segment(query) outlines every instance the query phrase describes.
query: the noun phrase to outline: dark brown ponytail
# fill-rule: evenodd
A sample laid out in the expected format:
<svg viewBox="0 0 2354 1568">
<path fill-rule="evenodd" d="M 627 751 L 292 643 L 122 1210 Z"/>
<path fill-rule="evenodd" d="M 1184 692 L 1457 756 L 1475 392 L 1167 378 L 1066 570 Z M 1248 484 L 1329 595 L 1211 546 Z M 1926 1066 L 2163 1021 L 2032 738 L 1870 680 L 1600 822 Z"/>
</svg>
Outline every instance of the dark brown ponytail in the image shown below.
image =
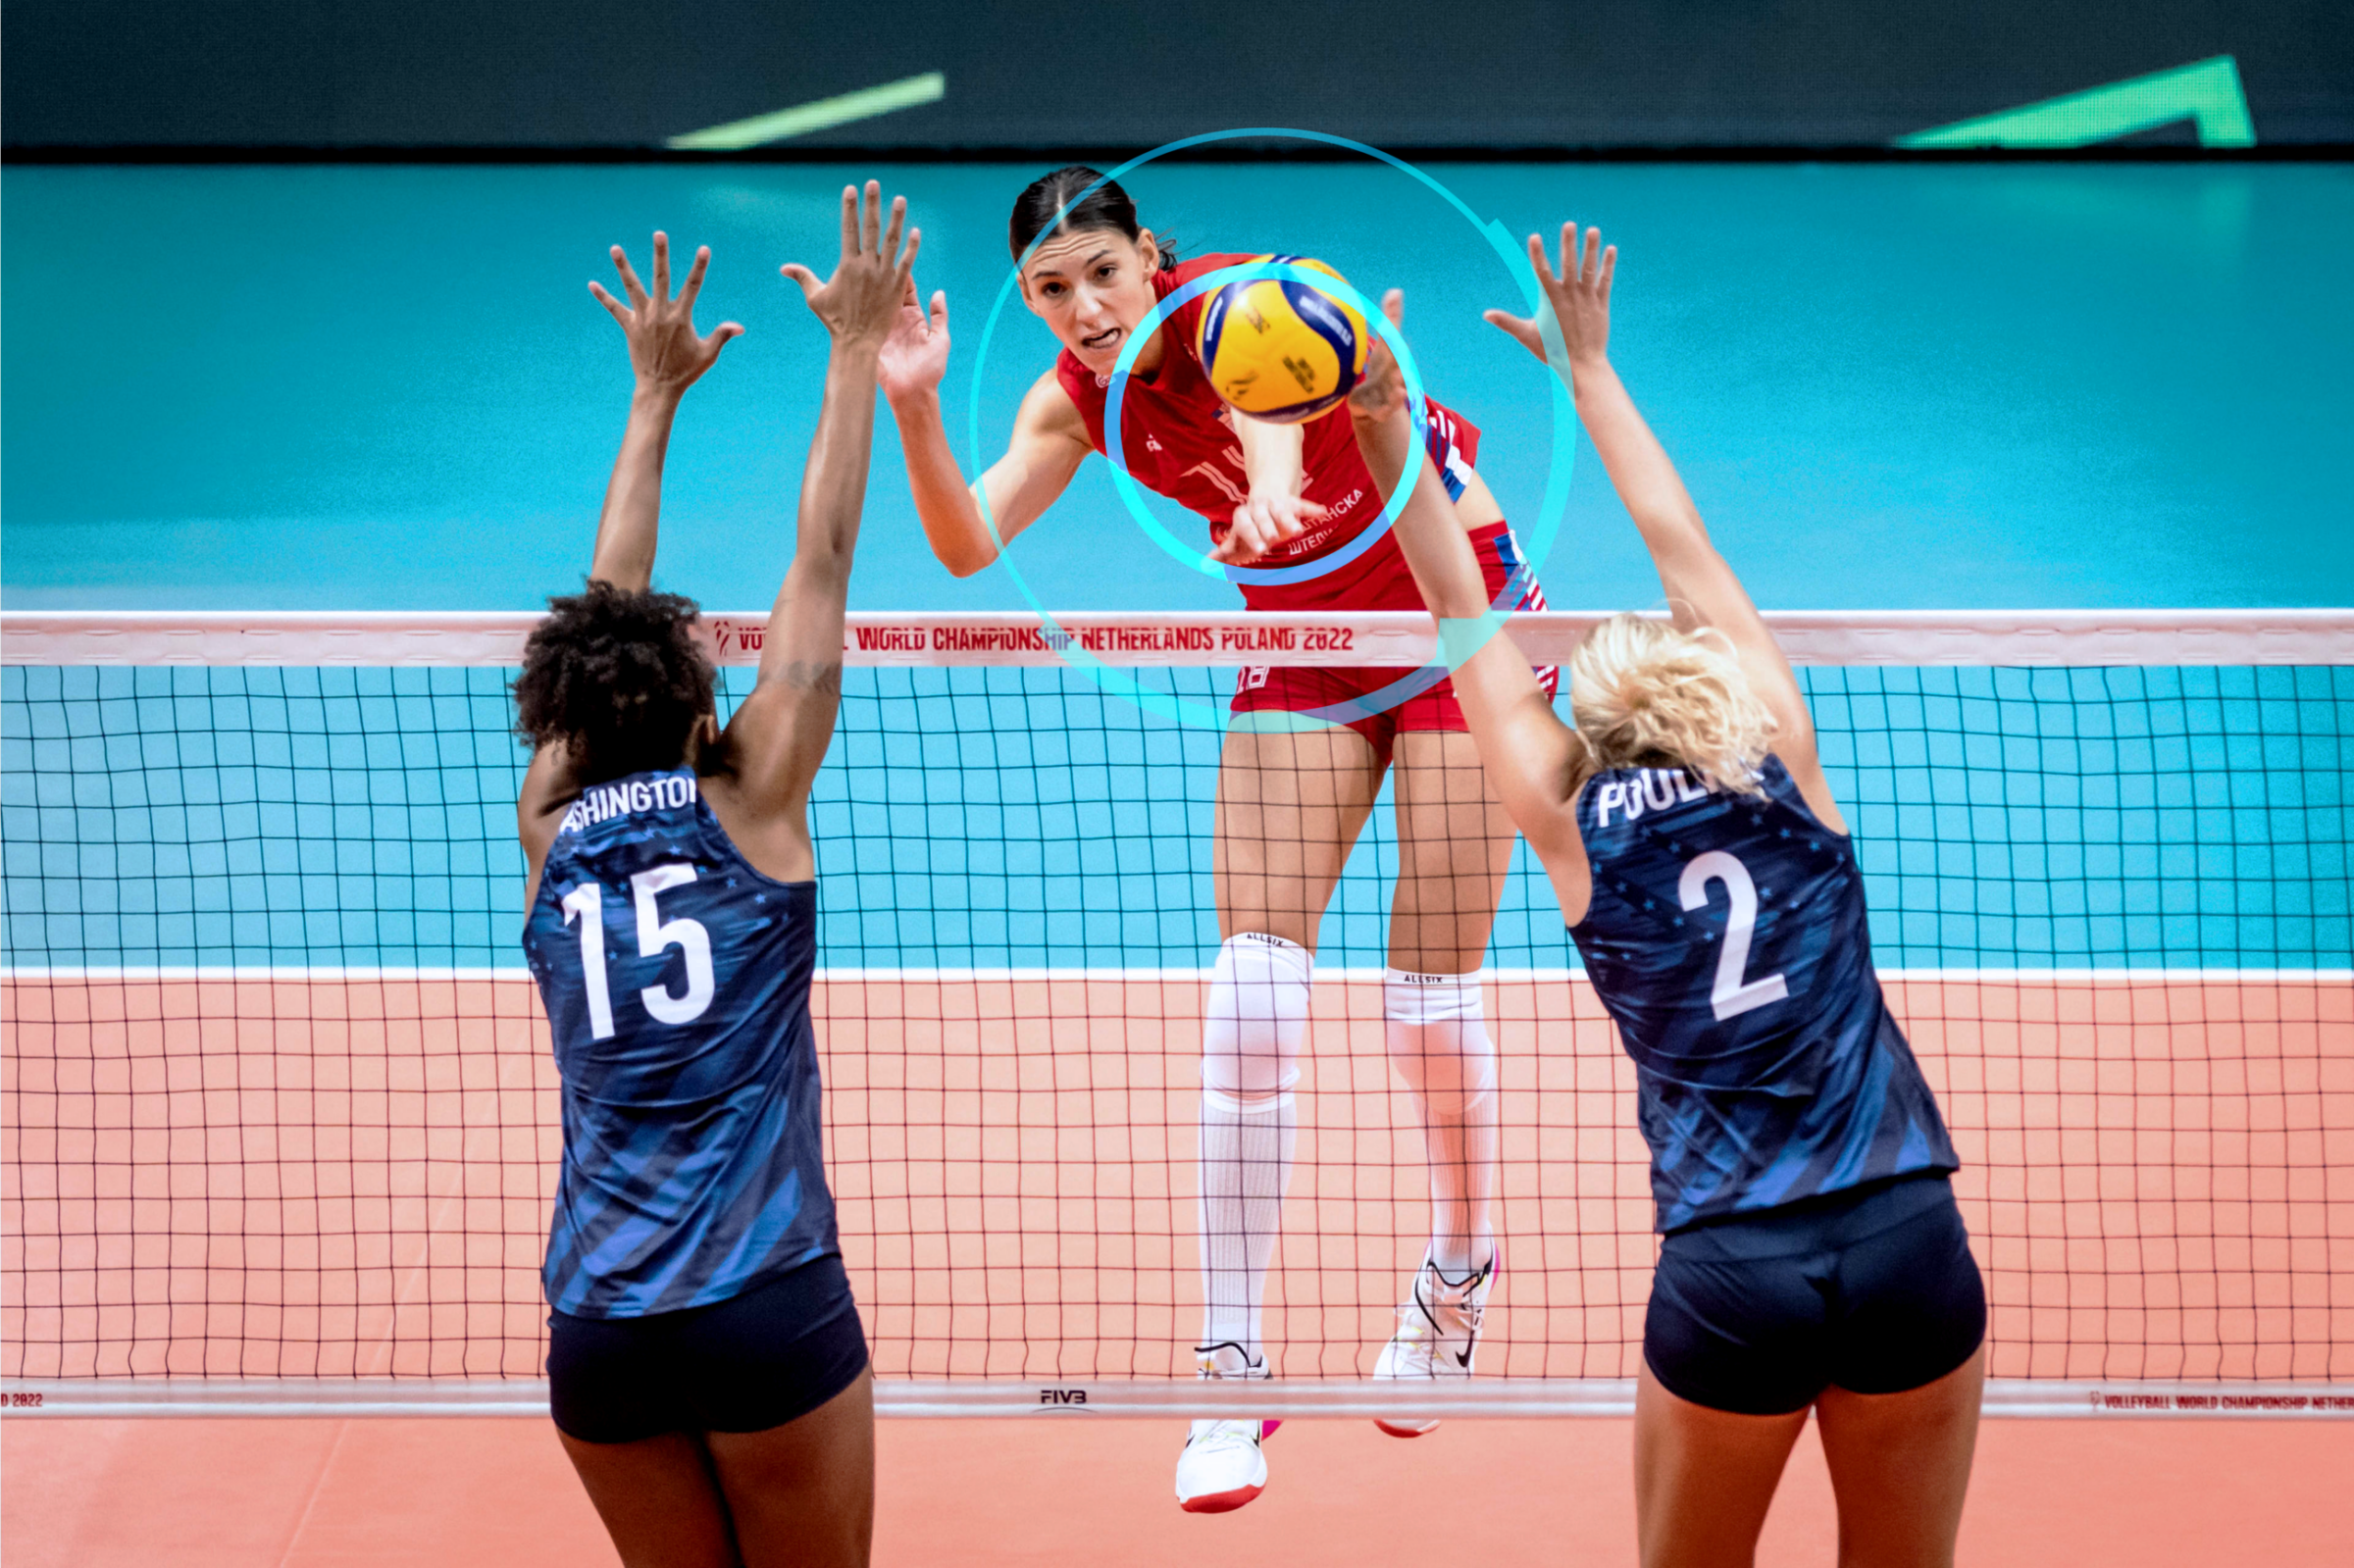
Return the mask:
<svg viewBox="0 0 2354 1568">
<path fill-rule="evenodd" d="M 1040 234 L 1100 230 L 1116 231 L 1135 243 L 1143 232 L 1133 201 L 1116 181 L 1104 179 L 1097 169 L 1074 164 L 1055 171 L 1031 183 L 1017 198 L 1009 224 L 1009 247 L 1017 263 Z M 1154 235 L 1160 270 L 1171 270 L 1178 264 L 1175 246 L 1165 235 Z"/>
</svg>

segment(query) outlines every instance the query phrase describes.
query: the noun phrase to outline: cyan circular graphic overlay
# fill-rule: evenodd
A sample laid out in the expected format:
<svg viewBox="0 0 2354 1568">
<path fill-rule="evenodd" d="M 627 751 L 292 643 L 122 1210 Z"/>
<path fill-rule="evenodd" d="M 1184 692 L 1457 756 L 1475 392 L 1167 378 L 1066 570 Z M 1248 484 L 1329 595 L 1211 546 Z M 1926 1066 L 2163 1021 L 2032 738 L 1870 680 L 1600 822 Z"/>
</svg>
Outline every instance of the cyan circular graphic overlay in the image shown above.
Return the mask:
<svg viewBox="0 0 2354 1568">
<path fill-rule="evenodd" d="M 1309 284 L 1355 308 L 1398 355 L 1413 423 L 1413 452 L 1426 450 L 1428 422 L 1425 399 L 1417 366 L 1398 329 L 1348 281 L 1290 263 L 1271 260 L 1240 263 L 1201 276 L 1160 298 L 1128 335 L 1108 380 L 1104 426 L 1106 453 L 1115 485 L 1131 513 L 1161 547 L 1192 570 L 1239 583 L 1283 584 L 1312 581 L 1354 561 L 1381 541 L 1411 495 L 1413 468 L 1409 468 L 1382 512 L 1341 550 L 1295 567 L 1264 568 L 1229 565 L 1196 552 L 1168 531 L 1153 514 L 1125 464 L 1121 430 L 1124 394 L 1136 359 L 1148 337 L 1173 312 L 1195 298 L 1240 279 L 1270 278 Z M 1323 417 L 1346 414 L 1337 407 Z"/>
<path fill-rule="evenodd" d="M 1500 222 L 1480 219 L 1456 193 L 1421 169 L 1374 146 L 1330 133 L 1288 127 L 1245 127 L 1198 134 L 1165 143 L 1108 170 L 1072 204 L 1137 168 L 1190 147 L 1241 139 L 1289 138 L 1346 148 L 1406 173 L 1453 206 L 1498 254 L 1543 332 L 1550 367 L 1554 439 L 1546 488 L 1524 559 L 1532 563 L 1548 558 L 1565 511 L 1577 426 L 1568 392 L 1565 348 L 1520 247 Z M 1439 659 L 1389 685 L 1323 709 L 1294 713 L 1264 712 L 1249 715 L 1255 728 L 1318 729 L 1377 715 L 1433 686 L 1475 654 L 1502 628 L 1507 612 L 1500 601 L 1475 622 L 1450 621 L 1439 625 Z M 1223 731 L 1230 727 L 1229 710 L 1143 686 L 1124 670 L 1103 663 L 1058 623 L 1014 564 L 982 490 L 977 499 L 998 548 L 998 560 L 1042 620 L 1045 634 L 1070 667 L 1084 671 L 1099 687 L 1176 722 Z M 1021 269 L 1054 230 L 1047 228 L 1016 258 L 984 324 L 968 395 L 968 451 L 973 473 L 987 471 L 981 433 L 982 375 L 998 321 L 1018 288 Z M 1114 455 L 1115 488 L 1151 536 L 1192 564 L 1194 557 L 1151 518 L 1134 481 Z M 1412 398 L 1418 438 L 1425 430 L 1427 416 L 1409 359 L 1380 312 L 1364 314 L 1398 350 Z M 1107 400 L 1106 446 L 1110 449 L 1124 379 Z M 1386 531 L 1409 487 L 1404 483 L 1370 536 Z M 1330 291 L 1334 278 L 1318 274 L 1313 285 Z M 1271 277 L 1283 264 L 1261 264 L 1260 273 Z M 1122 371 L 1132 359 L 1133 343 L 1120 358 Z M 1523 580 L 1515 573 L 1506 590 Z"/>
</svg>

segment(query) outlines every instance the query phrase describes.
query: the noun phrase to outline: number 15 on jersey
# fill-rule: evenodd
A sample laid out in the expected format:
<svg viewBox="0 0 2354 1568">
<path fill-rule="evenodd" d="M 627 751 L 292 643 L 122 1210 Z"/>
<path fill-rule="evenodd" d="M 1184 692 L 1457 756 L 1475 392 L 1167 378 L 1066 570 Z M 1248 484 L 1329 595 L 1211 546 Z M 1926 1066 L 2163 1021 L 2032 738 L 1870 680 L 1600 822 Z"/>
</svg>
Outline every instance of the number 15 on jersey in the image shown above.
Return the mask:
<svg viewBox="0 0 2354 1568">
<path fill-rule="evenodd" d="M 697 921 L 684 917 L 662 920 L 656 900 L 661 891 L 696 880 L 693 866 L 673 862 L 639 872 L 631 878 L 640 955 L 652 958 L 674 944 L 684 949 L 687 986 L 684 994 L 675 995 L 662 986 L 644 987 L 637 994 L 652 1019 L 675 1027 L 692 1022 L 707 1010 L 716 985 L 708 931 Z M 615 1027 L 606 970 L 602 890 L 595 883 L 584 883 L 561 899 L 566 925 L 580 925 L 581 959 L 593 1039 L 603 1040 L 614 1036 Z"/>
</svg>

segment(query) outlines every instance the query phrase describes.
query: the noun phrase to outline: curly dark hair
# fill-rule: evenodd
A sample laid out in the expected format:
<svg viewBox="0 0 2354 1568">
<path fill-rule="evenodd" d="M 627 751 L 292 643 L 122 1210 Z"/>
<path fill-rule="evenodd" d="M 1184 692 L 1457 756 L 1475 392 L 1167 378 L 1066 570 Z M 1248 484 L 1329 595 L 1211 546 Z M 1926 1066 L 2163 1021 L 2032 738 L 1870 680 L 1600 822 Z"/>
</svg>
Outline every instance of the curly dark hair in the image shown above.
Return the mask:
<svg viewBox="0 0 2354 1568">
<path fill-rule="evenodd" d="M 568 744 L 578 781 L 585 785 L 642 772 L 680 767 L 695 726 L 714 709 L 714 671 L 691 632 L 700 608 L 687 596 L 648 590 L 630 591 L 593 580 L 581 594 L 550 597 L 547 616 L 527 640 L 522 672 L 513 686 L 517 734 L 537 747 L 560 740 Z"/>
</svg>

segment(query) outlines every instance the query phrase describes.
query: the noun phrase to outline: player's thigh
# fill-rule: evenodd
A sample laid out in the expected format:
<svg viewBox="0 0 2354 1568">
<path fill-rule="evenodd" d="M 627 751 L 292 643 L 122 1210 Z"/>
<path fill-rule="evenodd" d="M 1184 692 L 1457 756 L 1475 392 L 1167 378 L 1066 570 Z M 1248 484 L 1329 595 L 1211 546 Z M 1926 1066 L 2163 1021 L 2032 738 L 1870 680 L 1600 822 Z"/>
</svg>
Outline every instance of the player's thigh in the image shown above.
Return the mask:
<svg viewBox="0 0 2354 1568">
<path fill-rule="evenodd" d="M 872 1375 L 864 1373 L 825 1404 L 782 1426 L 755 1433 L 709 1433 L 705 1438 L 733 1519 L 743 1568 L 855 1568 L 868 1562 L 872 1537 L 875 1458 Z"/>
<path fill-rule="evenodd" d="M 1820 1434 L 1838 1505 L 1841 1568 L 1944 1568 L 1952 1563 L 1972 1460 L 1984 1381 L 1985 1353 L 1982 1345 L 1961 1367 L 1925 1386 L 1901 1392 L 1865 1394 L 1835 1388 L 1824 1391 L 1817 1405 Z"/>
<path fill-rule="evenodd" d="M 1393 903 L 1390 961 L 1399 968 L 1425 973 L 1460 974 L 1476 969 L 1483 960 L 1514 841 L 1514 830 L 1492 788 L 1471 734 L 1459 732 L 1430 730 L 1403 732 L 1398 737 L 1392 771 L 1401 866 Z"/>
<path fill-rule="evenodd" d="M 1666 1390 L 1645 1364 L 1638 1377 L 1634 1452 L 1640 1560 L 1644 1568 L 1720 1568 L 1749 1562 L 1787 1457 L 1806 1422 L 1806 1409 L 1779 1415 L 1750 1415 L 1717 1410 L 1680 1398 Z"/>
<path fill-rule="evenodd" d="M 1312 948 L 1316 925 L 1380 787 L 1383 763 L 1366 737 L 1345 727 L 1327 726 L 1301 730 L 1230 731 L 1223 748 L 1217 787 L 1213 872 L 1222 935 L 1260 931 Z"/>
<path fill-rule="evenodd" d="M 588 1442 L 559 1431 L 558 1436 L 626 1568 L 731 1568 L 739 1562 L 726 1501 L 704 1447 L 694 1436 L 677 1432 L 626 1442 Z"/>
</svg>

